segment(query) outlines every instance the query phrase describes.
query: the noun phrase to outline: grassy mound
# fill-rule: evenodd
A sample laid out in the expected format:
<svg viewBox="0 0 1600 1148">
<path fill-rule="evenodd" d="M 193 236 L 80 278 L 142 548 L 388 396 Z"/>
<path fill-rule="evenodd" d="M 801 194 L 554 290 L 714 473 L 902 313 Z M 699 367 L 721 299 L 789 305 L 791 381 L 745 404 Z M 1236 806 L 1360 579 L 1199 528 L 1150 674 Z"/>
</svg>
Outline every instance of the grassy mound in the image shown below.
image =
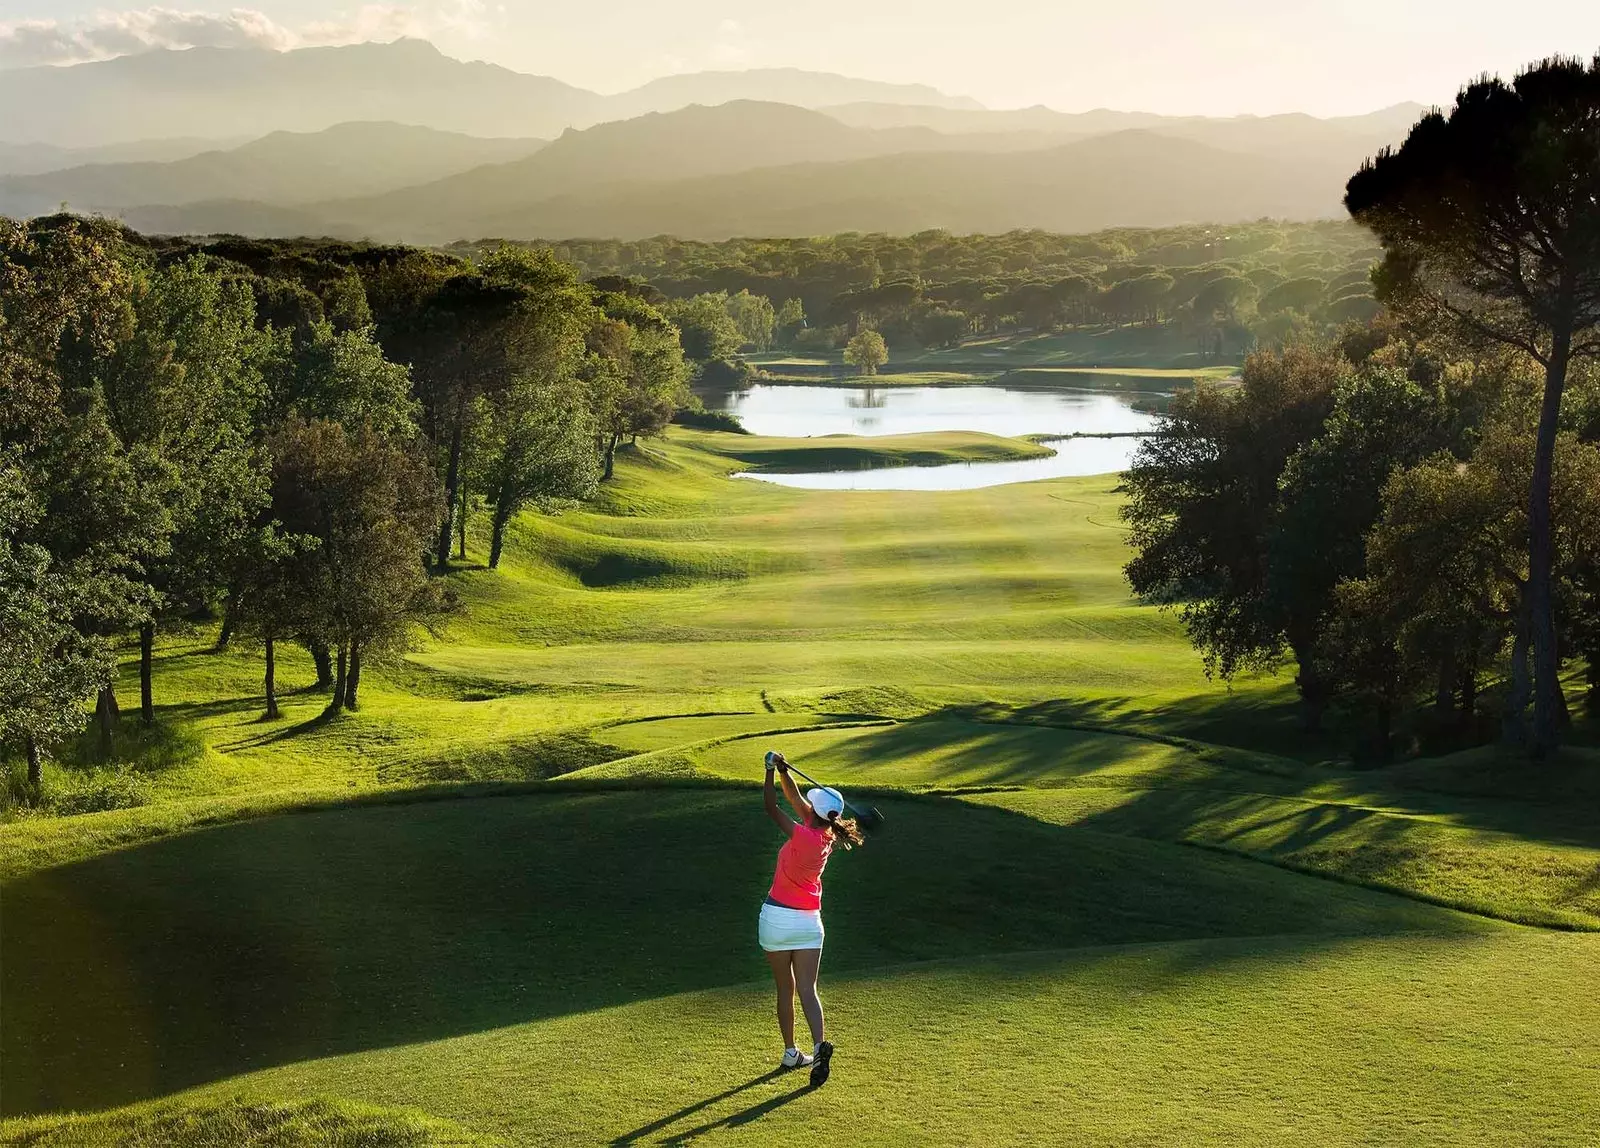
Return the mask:
<svg viewBox="0 0 1600 1148">
<path fill-rule="evenodd" d="M 802 439 L 747 436 L 715 443 L 719 453 L 748 464 L 750 470 L 768 473 L 798 473 L 835 470 L 861 470 L 895 466 L 929 466 L 960 462 L 999 461 L 1048 456 L 1052 451 L 1032 442 L 975 432 L 955 431 L 865 438 L 851 435 L 833 435 Z"/>
<path fill-rule="evenodd" d="M 752 932 L 778 840 L 753 791 L 650 789 L 362 808 L 260 820 L 177 836 L 7 883 L 0 960 L 6 1110 L 17 1112 L 139 1101 L 239 1071 L 349 1051 L 406 1044 L 752 978 L 763 970 Z M 1059 828 L 1018 814 L 944 801 L 880 801 L 895 829 L 835 863 L 828 922 L 846 939 L 829 956 L 836 970 L 1027 949 L 1229 936 L 1387 932 L 1416 929 L 1471 934 L 1491 926 L 1435 908 L 1172 844 Z"/>
</svg>

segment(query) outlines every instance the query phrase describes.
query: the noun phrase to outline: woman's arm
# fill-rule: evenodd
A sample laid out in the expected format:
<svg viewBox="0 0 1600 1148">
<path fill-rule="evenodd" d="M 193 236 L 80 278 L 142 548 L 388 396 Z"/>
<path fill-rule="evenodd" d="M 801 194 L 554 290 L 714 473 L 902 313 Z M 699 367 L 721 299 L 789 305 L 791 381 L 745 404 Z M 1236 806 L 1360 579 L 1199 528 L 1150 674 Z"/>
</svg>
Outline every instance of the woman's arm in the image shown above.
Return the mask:
<svg viewBox="0 0 1600 1148">
<path fill-rule="evenodd" d="M 788 771 L 788 764 L 781 754 L 775 754 L 777 765 L 784 794 L 802 824 L 808 823 L 811 816 L 810 807 L 805 803 Z"/>
<path fill-rule="evenodd" d="M 787 836 L 793 831 L 794 823 L 778 807 L 774 785 L 775 765 L 767 764 L 763 792 L 765 809 L 768 815 Z"/>
</svg>

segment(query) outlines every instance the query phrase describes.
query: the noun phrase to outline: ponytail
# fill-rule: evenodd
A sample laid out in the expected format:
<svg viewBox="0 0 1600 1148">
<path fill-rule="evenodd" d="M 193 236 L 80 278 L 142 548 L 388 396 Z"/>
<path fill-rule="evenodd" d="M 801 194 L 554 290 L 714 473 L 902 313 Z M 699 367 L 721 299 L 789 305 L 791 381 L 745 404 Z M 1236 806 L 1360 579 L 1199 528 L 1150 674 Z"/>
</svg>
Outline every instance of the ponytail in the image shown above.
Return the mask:
<svg viewBox="0 0 1600 1148">
<path fill-rule="evenodd" d="M 847 851 L 863 844 L 865 839 L 854 819 L 845 819 L 834 813 L 829 816 L 827 823 L 835 843 L 842 846 Z"/>
</svg>

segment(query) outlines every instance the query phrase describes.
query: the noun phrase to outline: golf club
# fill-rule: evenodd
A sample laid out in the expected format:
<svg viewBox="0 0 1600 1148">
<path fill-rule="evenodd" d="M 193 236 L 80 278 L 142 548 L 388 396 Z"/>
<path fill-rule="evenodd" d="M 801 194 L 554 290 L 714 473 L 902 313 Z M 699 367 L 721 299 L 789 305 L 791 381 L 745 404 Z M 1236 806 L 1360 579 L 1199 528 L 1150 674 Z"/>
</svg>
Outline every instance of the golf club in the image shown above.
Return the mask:
<svg viewBox="0 0 1600 1148">
<path fill-rule="evenodd" d="M 841 796 L 844 807 L 852 813 L 863 832 L 871 832 L 881 827 L 885 819 L 881 812 L 875 807 L 869 807 L 865 810 L 853 805 Z M 791 763 L 784 759 L 789 771 L 795 774 L 812 785 L 821 788 L 830 788 L 807 774 Z M 768 757 L 776 756 L 769 751 Z"/>
</svg>

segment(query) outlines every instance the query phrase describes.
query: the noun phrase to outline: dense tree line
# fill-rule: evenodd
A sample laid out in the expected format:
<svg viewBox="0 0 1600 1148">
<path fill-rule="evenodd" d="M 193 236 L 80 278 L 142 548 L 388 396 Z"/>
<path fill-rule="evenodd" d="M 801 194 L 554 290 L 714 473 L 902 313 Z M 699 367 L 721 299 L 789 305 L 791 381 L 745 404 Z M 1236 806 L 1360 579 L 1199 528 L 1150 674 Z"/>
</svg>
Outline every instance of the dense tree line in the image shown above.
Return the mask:
<svg viewBox="0 0 1600 1148">
<path fill-rule="evenodd" d="M 1110 325 L 1177 325 L 1206 353 L 1231 356 L 1259 345 L 1273 346 L 1371 319 L 1378 309 L 1369 275 L 1382 252 L 1367 230 L 1345 223 L 1290 224 L 1271 221 L 1225 227 L 1127 229 L 1077 236 L 1028 231 L 986 236 L 932 231 L 906 236 L 848 234 L 808 239 L 738 239 L 713 243 L 661 238 L 633 242 L 585 240 L 556 244 L 555 252 L 590 277 L 633 281 L 674 300 L 715 297 L 731 310 L 744 348 L 826 352 L 842 349 L 864 326 L 879 331 L 890 348 L 953 347 L 972 335 Z"/>
<path fill-rule="evenodd" d="M 222 616 L 221 643 L 248 634 L 264 647 L 266 714 L 276 716 L 276 646 L 298 641 L 312 653 L 330 711 L 358 707 L 363 664 L 398 649 L 455 608 L 448 584 L 429 575 L 446 570 L 474 506 L 490 513 L 489 566 L 499 565 L 508 526 L 520 509 L 586 498 L 609 469 L 620 440 L 658 432 L 686 399 L 689 370 L 674 322 L 640 293 L 583 284 L 576 269 L 546 253 L 505 247 L 469 261 L 415 249 L 228 240 L 204 245 L 149 240 L 110 223 L 63 216 L 0 224 L 0 629 L 0 752 L 25 755 L 35 793 L 44 756 L 80 730 L 92 699 L 101 747 L 107 754 L 120 715 L 112 682 L 118 641 L 138 636 L 141 721 L 154 722 L 153 651 L 160 628 L 178 619 Z"/>
<path fill-rule="evenodd" d="M 1248 359 L 1238 389 L 1203 388 L 1180 397 L 1165 428 L 1142 447 L 1127 480 L 1126 516 L 1138 554 L 1127 571 L 1138 592 L 1181 603 L 1185 624 L 1211 669 L 1225 676 L 1291 658 L 1311 726 L 1337 701 L 1369 714 L 1376 755 L 1390 756 L 1398 722 L 1421 695 L 1433 697 L 1434 726 L 1472 740 L 1484 683 L 1498 688 L 1501 736 L 1544 758 L 1571 720 L 1561 675 L 1574 663 L 1585 664 L 1591 704 L 1600 705 L 1600 212 L 1600 63 L 1548 60 L 1509 82 L 1482 80 L 1464 90 L 1451 112 L 1424 116 L 1401 149 L 1381 154 L 1350 180 L 1347 204 L 1380 238 L 1386 254 L 1376 279 L 1391 319 L 1331 342 L 1297 345 Z"/>
</svg>

